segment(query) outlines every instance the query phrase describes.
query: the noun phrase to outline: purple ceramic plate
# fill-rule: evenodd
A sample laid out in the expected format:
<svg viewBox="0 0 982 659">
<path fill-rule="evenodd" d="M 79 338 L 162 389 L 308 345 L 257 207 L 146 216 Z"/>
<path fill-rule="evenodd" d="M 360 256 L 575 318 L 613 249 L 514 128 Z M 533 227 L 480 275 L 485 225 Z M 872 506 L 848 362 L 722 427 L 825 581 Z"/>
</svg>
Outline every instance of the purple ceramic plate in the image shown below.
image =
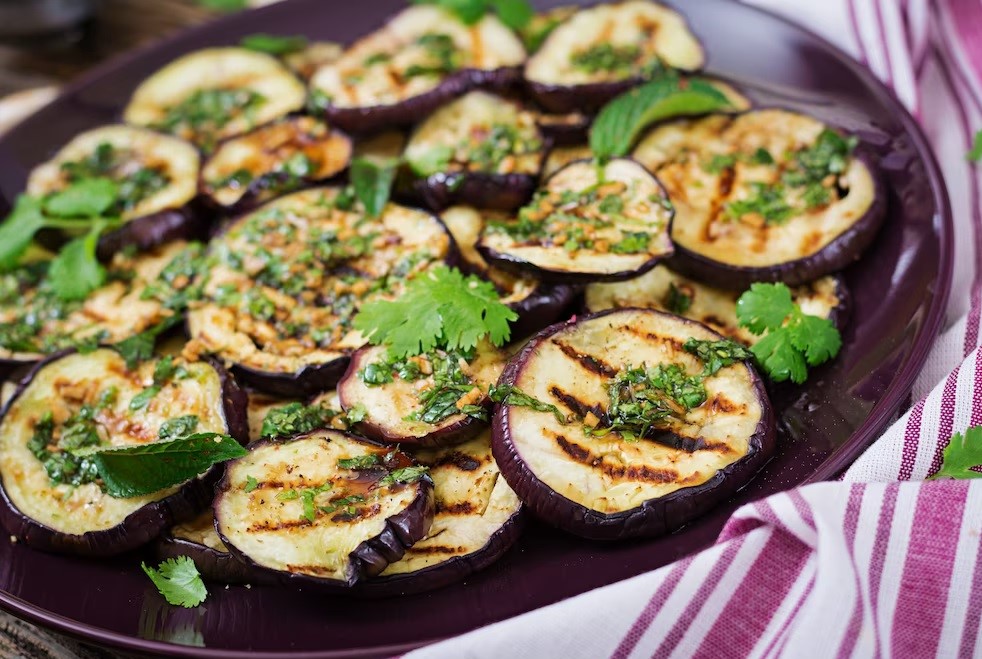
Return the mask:
<svg viewBox="0 0 982 659">
<path fill-rule="evenodd" d="M 228 657 L 250 649 L 255 657 L 326 657 L 392 655 L 648 571 L 711 544 L 730 513 L 739 505 L 805 481 L 832 478 L 860 454 L 900 411 L 941 325 L 951 280 L 952 226 L 944 185 L 923 134 L 891 93 L 862 68 L 823 40 L 774 16 L 725 0 L 690 0 L 684 9 L 709 52 L 709 72 L 735 80 L 760 104 L 799 109 L 860 134 L 880 155 L 889 193 L 889 218 L 868 255 L 845 274 L 855 303 L 842 354 L 801 388 L 776 392 L 782 437 L 778 454 L 739 496 L 673 535 L 654 541 L 595 544 L 532 523 L 519 543 L 498 564 L 462 583 L 428 594 L 399 599 L 362 601 L 275 588 L 214 587 L 205 605 L 191 611 L 167 606 L 139 569 L 140 554 L 101 562 L 46 555 L 0 539 L 0 606 L 27 620 L 100 644 L 152 655 Z M 0 141 L 0 192 L 8 202 L 22 189 L 29 168 L 45 159 L 77 132 L 117 118 L 135 84 L 174 57 L 201 47 L 235 43 L 244 34 L 269 32 L 348 41 L 375 27 L 404 4 L 404 0 L 364 0 L 353 10 L 349 3 L 293 0 L 206 25 L 100 69 L 67 89 L 63 95 Z M 540 6 L 559 5 L 560 0 L 542 0 Z"/>
</svg>

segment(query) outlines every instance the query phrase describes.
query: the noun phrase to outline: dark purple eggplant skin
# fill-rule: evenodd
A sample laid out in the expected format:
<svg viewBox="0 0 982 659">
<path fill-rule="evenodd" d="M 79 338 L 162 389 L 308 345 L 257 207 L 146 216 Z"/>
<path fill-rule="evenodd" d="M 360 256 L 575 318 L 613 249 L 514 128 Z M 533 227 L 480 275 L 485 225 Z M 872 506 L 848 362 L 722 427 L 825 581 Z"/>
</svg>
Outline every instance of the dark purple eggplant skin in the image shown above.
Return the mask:
<svg viewBox="0 0 982 659">
<path fill-rule="evenodd" d="M 117 253 L 128 247 L 133 247 L 142 252 L 175 240 L 198 240 L 206 238 L 211 223 L 208 215 L 197 200 L 193 200 L 184 209 L 169 209 L 130 220 L 118 228 L 103 234 L 97 243 L 97 255 L 100 260 L 108 261 Z"/>
<path fill-rule="evenodd" d="M 523 505 L 495 532 L 484 547 L 470 554 L 454 557 L 441 563 L 410 573 L 367 579 L 356 584 L 351 594 L 368 599 L 418 594 L 438 589 L 461 581 L 469 576 L 486 568 L 495 562 L 511 548 L 520 536 L 528 520 Z"/>
<path fill-rule="evenodd" d="M 770 458 L 776 446 L 775 417 L 763 382 L 752 366 L 745 365 L 751 375 L 754 388 L 762 407 L 761 419 L 749 441 L 748 454 L 722 469 L 702 485 L 680 489 L 660 498 L 648 500 L 634 509 L 611 514 L 605 514 L 578 504 L 549 488 L 526 465 L 513 442 L 508 420 L 508 406 L 496 405 L 492 419 L 492 453 L 503 477 L 534 515 L 561 530 L 589 539 L 609 541 L 637 537 L 652 537 L 664 535 L 678 529 L 723 501 L 745 485 Z M 614 309 L 580 317 L 552 325 L 535 336 L 508 363 L 499 381 L 499 385 L 514 384 L 526 363 L 537 351 L 540 344 L 557 333 L 581 321 L 623 311 Z M 695 321 L 687 320 L 685 322 L 704 327 Z"/>
<path fill-rule="evenodd" d="M 552 284 L 540 282 L 528 296 L 520 300 L 507 305 L 519 315 L 518 319 L 511 324 L 511 337 L 516 338 L 521 338 L 532 334 L 553 323 L 560 318 L 581 290 L 579 287 L 565 284 Z"/>
<path fill-rule="evenodd" d="M 834 277 L 836 284 L 836 295 L 839 301 L 837 305 L 832 310 L 828 318 L 838 330 L 843 331 L 850 321 L 853 309 L 853 302 L 852 295 L 845 282 L 844 277 L 840 274 L 835 274 Z"/>
<path fill-rule="evenodd" d="M 191 519 L 210 505 L 213 499 L 215 485 L 223 474 L 223 466 L 215 465 L 204 474 L 187 482 L 175 493 L 163 499 L 149 503 L 126 517 L 121 524 L 109 529 L 74 535 L 58 532 L 23 514 L 9 498 L 0 479 L 0 525 L 11 535 L 30 547 L 47 552 L 99 557 L 118 555 L 149 543 L 171 526 Z M 223 409 L 229 434 L 243 445 L 248 441 L 247 401 L 245 394 L 223 368 L 217 362 L 208 362 L 219 374 L 223 395 Z M 12 404 L 20 397 L 38 372 L 49 364 L 78 351 L 69 349 L 54 354 L 37 363 L 19 384 L 17 390 L 0 414 L 0 421 L 5 417 Z"/>
<path fill-rule="evenodd" d="M 458 204 L 483 209 L 511 212 L 525 205 L 531 198 L 537 186 L 538 177 L 528 174 L 501 174 L 477 172 L 461 173 L 444 173 L 440 172 L 412 182 L 413 197 L 418 199 L 428 208 L 437 212 Z"/>
<path fill-rule="evenodd" d="M 745 290 L 754 282 L 782 282 L 789 286 L 800 285 L 843 269 L 858 260 L 874 240 L 886 217 L 887 197 L 883 177 L 874 157 L 868 150 L 858 150 L 854 157 L 865 164 L 873 179 L 875 189 L 873 203 L 861 218 L 817 253 L 806 257 L 765 267 L 734 266 L 711 259 L 692 251 L 677 243 L 675 253 L 666 264 L 674 270 L 687 276 L 721 288 L 736 290 Z"/>
<path fill-rule="evenodd" d="M 537 123 L 539 130 L 552 146 L 571 146 L 583 144 L 588 141 L 589 131 L 592 121 L 592 117 L 579 112 L 568 113 L 576 117 L 576 121 L 562 121 L 548 120 L 549 114 L 542 115 Z M 553 119 L 565 118 L 561 115 Z"/>
<path fill-rule="evenodd" d="M 620 81 L 593 83 L 573 86 L 551 85 L 526 80 L 527 90 L 535 102 L 550 112 L 557 113 L 581 112 L 589 114 L 594 114 L 615 97 L 645 82 L 643 77 L 633 77 Z"/>
<path fill-rule="evenodd" d="M 230 369 L 235 378 L 244 386 L 265 393 L 286 398 L 307 398 L 335 387 L 346 371 L 351 360 L 349 354 L 323 364 L 309 365 L 294 373 L 282 373 L 263 371 L 239 364 L 232 365 Z"/>
<path fill-rule="evenodd" d="M 447 76 L 433 89 L 425 93 L 394 104 L 363 107 L 347 107 L 343 108 L 327 105 L 323 110 L 323 114 L 331 125 L 353 134 L 363 134 L 401 126 L 408 126 L 418 122 L 449 101 L 472 90 L 480 88 L 499 91 L 508 91 L 520 82 L 522 75 L 521 67 L 505 67 L 492 70 L 462 69 Z"/>
<path fill-rule="evenodd" d="M 414 437 L 395 434 L 369 419 L 354 424 L 353 429 L 357 434 L 387 445 L 401 445 L 409 447 L 432 447 L 449 446 L 461 443 L 470 439 L 487 426 L 484 422 L 469 416 L 463 416 L 462 418 L 448 426 L 438 429 L 423 437 Z M 337 392 L 342 409 L 349 409 L 350 395 L 347 391 L 346 383 L 357 381 L 359 371 L 364 367 L 363 358 L 367 353 L 367 348 L 362 348 L 353 354 L 347 369 L 337 386 Z M 490 400 L 485 398 L 483 405 L 490 406 Z"/>
<path fill-rule="evenodd" d="M 422 491 L 411 505 L 400 513 L 386 520 L 384 529 L 379 535 L 360 544 L 349 556 L 351 561 L 347 580 L 328 579 L 275 570 L 258 564 L 235 547 L 221 532 L 216 523 L 219 535 L 235 559 L 247 566 L 249 571 L 264 583 L 275 583 L 291 587 L 310 587 L 331 592 L 348 591 L 355 584 L 378 575 L 391 563 L 400 560 L 408 548 L 425 537 L 432 523 L 435 512 L 435 502 L 432 482 L 427 476 L 418 481 Z M 285 439 L 262 439 L 250 445 L 250 450 L 269 444 L 293 441 L 305 438 L 308 433 Z M 222 478 L 215 490 L 216 500 L 231 487 L 227 477 Z M 353 434 L 347 433 L 354 441 L 381 446 L 379 444 Z"/>
<path fill-rule="evenodd" d="M 157 538 L 153 546 L 153 554 L 158 562 L 180 557 L 188 557 L 192 559 L 204 580 L 227 584 L 251 584 L 264 585 L 268 583 L 266 575 L 258 574 L 249 566 L 239 561 L 232 555 L 183 538 L 176 538 L 168 532 Z"/>
</svg>

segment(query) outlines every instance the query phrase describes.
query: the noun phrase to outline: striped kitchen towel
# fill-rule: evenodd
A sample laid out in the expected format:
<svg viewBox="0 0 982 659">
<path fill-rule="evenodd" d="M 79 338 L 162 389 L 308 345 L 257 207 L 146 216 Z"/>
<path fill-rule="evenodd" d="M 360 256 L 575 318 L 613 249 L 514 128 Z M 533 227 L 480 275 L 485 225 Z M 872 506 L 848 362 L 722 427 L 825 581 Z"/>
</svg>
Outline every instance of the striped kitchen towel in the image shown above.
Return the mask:
<svg viewBox="0 0 982 659">
<path fill-rule="evenodd" d="M 736 512 L 712 548 L 664 568 L 414 652 L 411 658 L 586 657 L 634 658 L 639 657 L 982 657 L 982 480 L 921 482 L 940 467 L 941 455 L 952 433 L 982 422 L 982 167 L 966 161 L 976 131 L 982 129 L 982 0 L 748 0 L 807 26 L 852 54 L 891 87 L 923 125 L 941 163 L 954 209 L 956 261 L 946 326 L 913 390 L 916 404 L 847 471 L 842 482 L 816 484 L 747 505 Z"/>
</svg>

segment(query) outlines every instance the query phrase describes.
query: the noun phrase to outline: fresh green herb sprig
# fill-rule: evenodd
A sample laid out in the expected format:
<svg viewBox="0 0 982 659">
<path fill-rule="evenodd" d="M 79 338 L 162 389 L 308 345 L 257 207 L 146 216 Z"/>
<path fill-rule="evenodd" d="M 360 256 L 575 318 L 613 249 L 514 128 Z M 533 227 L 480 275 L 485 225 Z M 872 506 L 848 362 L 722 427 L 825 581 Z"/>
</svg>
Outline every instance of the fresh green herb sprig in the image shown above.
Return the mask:
<svg viewBox="0 0 982 659">
<path fill-rule="evenodd" d="M 175 558 L 167 559 L 156 568 L 150 567 L 141 561 L 141 567 L 170 605 L 188 608 L 197 607 L 205 601 L 208 595 L 206 587 L 194 562 L 190 557 L 180 556 Z"/>
<path fill-rule="evenodd" d="M 934 474 L 930 475 L 929 479 L 949 478 L 954 479 L 969 479 L 982 478 L 982 426 L 973 426 L 966 429 L 964 433 L 959 432 L 952 435 L 948 444 L 943 451 L 941 468 Z"/>
<path fill-rule="evenodd" d="M 731 108 L 731 104 L 725 95 L 705 80 L 698 78 L 682 78 L 676 75 L 666 75 L 650 81 L 619 96 L 603 107 L 594 122 L 590 132 L 589 143 L 594 156 L 601 162 L 626 155 L 645 128 L 656 121 L 677 116 L 694 115 Z"/>
<path fill-rule="evenodd" d="M 350 165 L 350 180 L 356 197 L 363 205 L 367 214 L 372 218 L 379 217 L 388 202 L 399 161 L 393 160 L 382 162 L 376 162 L 366 158 L 355 158 Z"/>
<path fill-rule="evenodd" d="M 540 412 L 552 413 L 560 423 L 565 424 L 570 421 L 557 406 L 539 400 L 529 395 L 512 385 L 491 385 L 488 396 L 494 403 L 519 407 L 525 407 Z"/>
<path fill-rule="evenodd" d="M 773 381 L 790 380 L 798 385 L 807 379 L 809 366 L 813 367 L 824 363 L 838 354 L 842 344 L 840 333 L 829 319 L 805 314 L 793 300 L 790 289 L 782 283 L 770 284 L 756 283 L 738 299 L 736 311 L 739 324 L 758 336 L 765 335 L 750 348 L 757 361 Z"/>
<path fill-rule="evenodd" d="M 477 23 L 487 14 L 492 12 L 496 13 L 502 22 L 512 29 L 519 30 L 526 26 L 534 15 L 534 10 L 526 0 L 413 0 L 413 4 L 429 4 L 439 6 L 454 14 L 464 23 L 470 25 Z"/>
</svg>

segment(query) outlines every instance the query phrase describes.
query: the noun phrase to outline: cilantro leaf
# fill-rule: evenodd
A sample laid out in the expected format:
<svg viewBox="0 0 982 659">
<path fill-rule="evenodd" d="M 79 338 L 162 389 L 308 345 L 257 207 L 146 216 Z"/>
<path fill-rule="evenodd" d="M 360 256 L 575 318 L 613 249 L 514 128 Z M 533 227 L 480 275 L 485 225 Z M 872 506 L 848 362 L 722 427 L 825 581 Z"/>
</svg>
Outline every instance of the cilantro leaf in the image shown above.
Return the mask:
<svg viewBox="0 0 982 659">
<path fill-rule="evenodd" d="M 459 270 L 439 266 L 411 280 L 402 296 L 396 300 L 375 300 L 364 305 L 354 319 L 354 326 L 366 336 L 373 345 L 388 345 L 390 356 L 396 358 L 412 356 L 429 352 L 438 346 L 451 351 L 472 349 L 485 337 L 496 346 L 503 345 L 510 336 L 509 323 L 517 319 L 517 314 L 501 302 L 493 285 L 474 276 L 465 277 Z"/>
<path fill-rule="evenodd" d="M 47 198 L 44 203 L 44 210 L 46 214 L 56 217 L 68 218 L 79 217 L 98 217 L 110 209 L 116 201 L 119 193 L 119 187 L 115 182 L 107 178 L 85 178 L 73 183 L 64 189 L 54 193 Z"/>
<path fill-rule="evenodd" d="M 99 237 L 108 224 L 102 220 L 95 220 L 85 236 L 73 240 L 63 247 L 56 258 L 50 263 L 47 278 L 58 298 L 67 301 L 81 300 L 104 283 L 106 279 L 106 271 L 96 258 L 96 249 Z"/>
<path fill-rule="evenodd" d="M 941 469 L 927 478 L 931 479 L 947 478 L 964 479 L 982 478 L 982 471 L 975 470 L 982 465 L 982 426 L 972 426 L 967 429 L 964 434 L 960 433 L 953 434 L 943 453 Z"/>
<path fill-rule="evenodd" d="M 827 318 L 802 314 L 797 322 L 788 328 L 790 339 L 795 348 L 804 353 L 810 366 L 816 366 L 834 357 L 840 350 L 842 343 L 840 334 L 831 321 Z"/>
<path fill-rule="evenodd" d="M 16 266 L 20 258 L 28 248 L 34 236 L 45 224 L 41 201 L 35 197 L 22 194 L 18 196 L 13 211 L 0 226 L 0 270 L 7 270 Z"/>
<path fill-rule="evenodd" d="M 774 381 L 784 381 L 790 378 L 796 384 L 803 383 L 807 378 L 807 367 L 804 357 L 792 344 L 787 332 L 779 331 L 774 331 L 769 333 L 752 347 L 751 350 L 761 365 Z"/>
<path fill-rule="evenodd" d="M 650 81 L 615 98 L 602 108 L 591 128 L 589 142 L 594 155 L 600 162 L 627 154 L 642 131 L 653 122 L 677 116 L 694 115 L 732 107 L 726 96 L 706 81 L 698 78 L 682 79 L 675 74 Z"/>
<path fill-rule="evenodd" d="M 972 149 L 967 153 L 967 159 L 973 162 L 979 162 L 982 158 L 982 130 L 975 133 L 975 135 Z"/>
<path fill-rule="evenodd" d="M 260 33 L 245 36 L 240 42 L 241 46 L 248 49 L 273 55 L 286 55 L 304 49 L 308 44 L 308 40 L 305 36 L 299 35 L 290 36 Z"/>
<path fill-rule="evenodd" d="M 357 158 L 350 164 L 350 177 L 356 197 L 364 206 L 367 214 L 371 217 L 378 217 L 388 202 L 398 163 L 394 161 L 382 162 L 374 162 L 365 158 Z"/>
<path fill-rule="evenodd" d="M 738 300 L 736 308 L 736 314 L 740 325 L 757 335 L 761 335 L 769 328 L 779 328 L 795 308 L 790 289 L 783 284 L 754 283 L 748 292 L 744 293 Z"/>
<path fill-rule="evenodd" d="M 178 439 L 116 449 L 107 449 L 93 454 L 92 458 L 104 482 L 107 495 L 118 498 L 127 498 L 151 494 L 182 483 L 208 470 L 212 465 L 246 455 L 247 451 L 231 437 L 213 433 L 200 433 Z"/>
<path fill-rule="evenodd" d="M 155 569 L 141 562 L 141 567 L 170 605 L 193 608 L 203 603 L 207 597 L 207 589 L 193 560 L 186 555 L 166 560 Z"/>
</svg>

